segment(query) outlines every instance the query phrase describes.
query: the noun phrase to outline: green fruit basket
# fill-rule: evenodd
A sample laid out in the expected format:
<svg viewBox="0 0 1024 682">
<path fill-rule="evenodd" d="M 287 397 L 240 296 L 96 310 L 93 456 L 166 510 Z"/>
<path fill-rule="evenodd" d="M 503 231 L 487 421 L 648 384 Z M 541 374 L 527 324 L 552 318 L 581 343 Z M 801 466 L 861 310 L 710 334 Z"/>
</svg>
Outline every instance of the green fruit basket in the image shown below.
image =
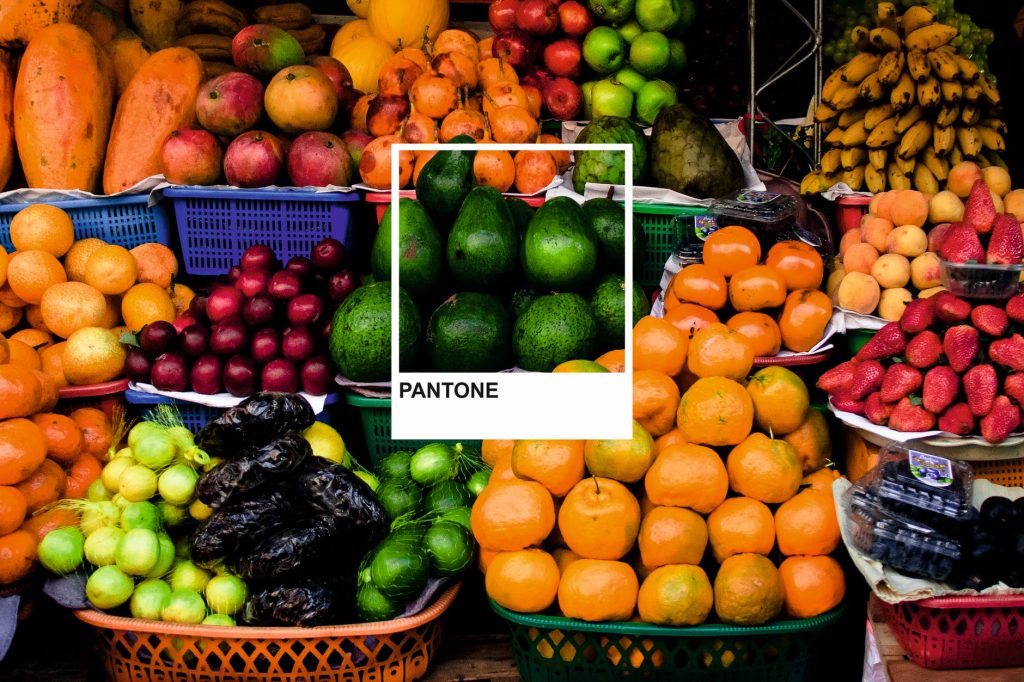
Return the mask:
<svg viewBox="0 0 1024 682">
<path fill-rule="evenodd" d="M 656 287 L 660 284 L 667 260 L 673 255 L 687 231 L 693 232 L 695 219 L 709 215 L 708 209 L 704 207 L 633 203 L 634 230 L 637 226 L 642 228 L 646 243 L 643 258 L 636 264 L 634 278 L 641 286 Z"/>
<path fill-rule="evenodd" d="M 347 404 L 358 409 L 371 462 L 373 466 L 387 455 L 400 451 L 414 452 L 421 447 L 435 441 L 419 440 L 392 440 L 391 435 L 391 400 L 387 398 L 373 398 L 361 396 L 347 391 L 345 397 Z M 480 447 L 480 441 L 453 441 L 445 441 L 453 445 L 458 442 L 471 447 Z"/>
<path fill-rule="evenodd" d="M 677 628 L 630 622 L 612 623 L 591 623 L 569 618 L 511 612 L 490 600 L 491 607 L 508 625 L 517 668 L 523 679 L 532 682 L 551 681 L 610 682 L 632 677 L 663 682 L 682 680 L 693 682 L 727 681 L 794 682 L 806 679 L 811 654 L 819 637 L 827 627 L 838 621 L 844 609 L 843 605 L 814 618 L 775 622 L 764 626 L 746 627 L 715 624 Z"/>
</svg>

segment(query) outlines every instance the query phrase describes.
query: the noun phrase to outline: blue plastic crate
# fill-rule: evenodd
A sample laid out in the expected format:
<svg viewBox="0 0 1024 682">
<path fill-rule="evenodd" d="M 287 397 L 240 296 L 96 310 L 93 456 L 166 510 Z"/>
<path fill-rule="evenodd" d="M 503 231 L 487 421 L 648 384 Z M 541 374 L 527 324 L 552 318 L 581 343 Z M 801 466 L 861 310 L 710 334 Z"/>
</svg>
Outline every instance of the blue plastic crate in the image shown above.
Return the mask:
<svg viewBox="0 0 1024 682">
<path fill-rule="evenodd" d="M 144 243 L 154 242 L 170 246 L 171 242 L 171 223 L 164 206 L 160 204 L 149 206 L 149 195 L 122 196 L 47 202 L 66 211 L 72 220 L 76 239 L 99 238 L 111 244 L 123 246 L 129 249 Z M 10 224 L 15 214 L 30 205 L 29 203 L 0 204 L 0 244 L 9 252 L 14 248 L 10 238 Z"/>
<path fill-rule="evenodd" d="M 166 189 L 163 196 L 172 202 L 182 252 L 184 269 L 188 274 L 214 276 L 223 274 L 236 264 L 247 247 L 256 244 L 267 244 L 282 261 L 298 255 L 308 257 L 312 247 L 326 237 L 332 237 L 351 248 L 351 203 L 360 200 L 357 193 L 318 193 L 311 191 L 251 190 L 231 190 L 195 187 L 179 187 Z"/>
<path fill-rule="evenodd" d="M 131 389 L 126 389 L 125 398 L 130 407 L 129 415 L 133 418 L 144 420 L 155 407 L 162 404 L 173 405 L 178 411 L 185 426 L 195 434 L 204 427 L 207 422 L 218 417 L 225 409 L 207 406 Z M 316 416 L 318 421 L 329 423 L 327 409 Z M 338 394 L 328 394 L 326 398 L 326 404 L 330 405 L 338 400 Z"/>
</svg>

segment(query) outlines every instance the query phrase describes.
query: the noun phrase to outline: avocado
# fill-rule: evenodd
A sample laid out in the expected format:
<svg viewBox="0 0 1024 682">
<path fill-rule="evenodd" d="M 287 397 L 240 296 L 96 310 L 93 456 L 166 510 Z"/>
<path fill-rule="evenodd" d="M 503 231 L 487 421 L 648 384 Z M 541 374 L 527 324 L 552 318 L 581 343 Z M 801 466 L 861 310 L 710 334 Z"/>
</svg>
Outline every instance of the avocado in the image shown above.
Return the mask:
<svg viewBox="0 0 1024 682">
<path fill-rule="evenodd" d="M 598 241 L 599 257 L 599 266 L 602 271 L 624 273 L 625 245 L 625 211 L 623 206 L 617 202 L 606 198 L 594 198 L 584 202 L 582 206 L 583 211 Z M 636 248 L 636 239 L 632 245 Z"/>
<path fill-rule="evenodd" d="M 600 279 L 594 288 L 590 298 L 590 305 L 600 332 L 600 343 L 599 352 L 623 348 L 625 340 L 625 282 L 620 274 L 608 274 Z M 642 288 L 634 282 L 632 288 L 632 324 L 634 325 L 650 311 L 650 305 L 645 296 Z"/>
<path fill-rule="evenodd" d="M 448 238 L 447 247 L 447 261 L 454 280 L 463 287 L 478 290 L 487 290 L 507 282 L 515 272 L 519 241 L 512 216 L 501 194 L 493 187 L 481 186 L 473 189 L 463 203 Z"/>
<path fill-rule="evenodd" d="M 597 356 L 599 329 L 588 304 L 580 295 L 572 293 L 545 295 L 535 300 L 515 322 L 512 339 L 513 353 L 517 366 L 525 370 L 549 372 L 564 361 L 575 359 L 589 359 Z"/>
<path fill-rule="evenodd" d="M 473 164 L 475 151 L 441 150 L 434 155 L 423 167 L 416 181 L 416 196 L 439 225 L 447 226 L 459 211 L 460 207 L 473 186 Z M 457 135 L 448 142 L 452 144 L 464 144 L 475 143 L 474 139 L 467 135 Z"/>
<path fill-rule="evenodd" d="M 499 300 L 492 295 L 473 292 L 461 292 L 447 298 L 431 315 L 426 335 L 427 354 L 433 370 L 439 372 L 493 372 L 509 367 L 511 324 L 507 313 Z"/>
<path fill-rule="evenodd" d="M 401 286 L 415 298 L 421 298 L 435 290 L 441 274 L 443 253 L 441 239 L 430 217 L 419 201 L 407 198 L 400 198 L 399 205 L 400 263 L 399 274 Z M 390 204 L 385 211 L 372 246 L 371 257 L 372 274 L 377 281 L 390 281 L 391 271 L 392 220 Z"/>
<path fill-rule="evenodd" d="M 581 289 L 589 280 L 596 266 L 597 258 L 597 239 L 586 218 L 582 209 L 573 199 L 566 197 L 556 197 L 543 204 L 533 216 L 524 239 L 522 255 L 523 269 L 529 283 L 539 289 L 560 291 Z"/>
<path fill-rule="evenodd" d="M 532 207 L 523 200 L 515 197 L 507 197 L 506 202 L 514 221 L 520 240 L 524 236 L 526 231 L 535 211 Z"/>
<path fill-rule="evenodd" d="M 537 297 L 537 292 L 529 288 L 519 288 L 514 291 L 509 300 L 509 310 L 513 318 L 517 318 L 521 316 Z"/>
<path fill-rule="evenodd" d="M 365 382 L 387 381 L 391 375 L 391 287 L 389 282 L 379 282 L 359 288 L 347 297 L 334 314 L 328 343 L 331 357 L 341 374 L 354 381 Z M 399 320 L 400 358 L 403 368 L 415 357 L 421 330 L 420 316 L 410 296 L 400 287 L 399 292 Z"/>
</svg>

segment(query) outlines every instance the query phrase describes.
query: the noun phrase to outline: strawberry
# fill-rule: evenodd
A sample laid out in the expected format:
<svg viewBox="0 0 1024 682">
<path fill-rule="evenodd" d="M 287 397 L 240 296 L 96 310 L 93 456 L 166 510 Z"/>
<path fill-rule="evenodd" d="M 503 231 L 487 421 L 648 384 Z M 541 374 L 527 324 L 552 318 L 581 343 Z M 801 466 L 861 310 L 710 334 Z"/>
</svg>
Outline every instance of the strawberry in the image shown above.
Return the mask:
<svg viewBox="0 0 1024 682">
<path fill-rule="evenodd" d="M 951 325 L 966 321 L 969 317 L 971 312 L 971 307 L 970 303 L 957 297 L 951 293 L 943 291 L 934 296 L 935 302 L 935 309 L 936 315 L 942 323 Z"/>
<path fill-rule="evenodd" d="M 941 414 L 955 400 L 960 388 L 960 378 L 949 366 L 938 366 L 932 368 L 925 374 L 923 382 L 922 404 L 928 410 L 936 414 Z"/>
<path fill-rule="evenodd" d="M 961 374 L 967 370 L 980 352 L 980 342 L 977 330 L 969 325 L 959 325 L 950 328 L 945 333 L 943 339 L 943 350 L 950 366 L 955 371 Z"/>
<path fill-rule="evenodd" d="M 989 364 L 982 364 L 971 368 L 963 376 L 962 381 L 968 404 L 975 417 L 982 417 L 987 415 L 992 408 L 994 401 L 999 389 L 999 383 L 995 368 Z"/>
<path fill-rule="evenodd" d="M 914 334 L 925 330 L 932 326 L 936 318 L 935 305 L 935 297 L 920 299 L 914 299 L 906 306 L 899 321 L 900 327 L 906 334 Z"/>
<path fill-rule="evenodd" d="M 915 391 L 921 387 L 923 380 L 920 371 L 903 363 L 895 363 L 887 369 L 880 390 L 880 398 L 886 402 L 895 402 Z"/>
<path fill-rule="evenodd" d="M 996 217 L 990 238 L 988 243 L 986 261 L 993 264 L 1020 264 L 1024 255 L 1024 235 L 1022 235 L 1020 223 L 1015 216 L 1007 214 L 1001 214 Z"/>
<path fill-rule="evenodd" d="M 1015 401 L 1019 405 L 1024 406 L 1024 373 L 1009 374 L 1004 381 L 1003 388 L 1003 392 Z"/>
<path fill-rule="evenodd" d="M 904 396 L 890 412 L 888 427 L 903 432 L 917 432 L 930 430 L 935 422 L 935 415 L 920 406 L 919 401 Z"/>
<path fill-rule="evenodd" d="M 838 410 L 858 415 L 863 415 L 865 410 L 865 401 L 855 399 L 848 393 L 835 394 L 830 397 L 831 403 L 834 408 Z"/>
<path fill-rule="evenodd" d="M 973 431 L 975 426 L 975 419 L 969 407 L 966 403 L 961 402 L 950 407 L 939 417 L 938 426 L 942 431 L 962 436 L 967 435 Z"/>
<path fill-rule="evenodd" d="M 908 343 L 904 355 L 908 364 L 916 368 L 924 369 L 936 364 L 940 358 L 943 350 L 941 338 L 934 331 L 926 330 L 915 335 Z"/>
<path fill-rule="evenodd" d="M 857 360 L 877 360 L 901 354 L 906 348 L 907 337 L 900 328 L 899 322 L 889 322 L 878 331 L 858 352 L 855 356 Z"/>
<path fill-rule="evenodd" d="M 1011 337 L 994 341 L 991 344 L 988 351 L 990 359 L 994 362 L 1009 369 L 1017 371 L 1024 370 L 1024 337 L 1015 333 Z"/>
<path fill-rule="evenodd" d="M 816 383 L 818 388 L 828 393 L 840 393 L 848 390 L 850 386 L 854 376 L 857 364 L 856 360 L 849 360 L 838 365 L 822 374 Z"/>
<path fill-rule="evenodd" d="M 864 402 L 864 416 L 873 423 L 879 425 L 886 425 L 894 405 L 884 402 L 881 398 L 880 393 L 876 391 L 870 394 Z"/>
<path fill-rule="evenodd" d="M 870 393 L 880 389 L 885 375 L 885 370 L 878 360 L 870 360 L 857 364 L 847 395 L 854 400 L 861 400 Z"/>
<path fill-rule="evenodd" d="M 1006 311 L 993 305 L 984 304 L 976 307 L 971 311 L 970 318 L 973 325 L 980 331 L 991 336 L 998 337 L 1003 335 L 1007 329 L 1009 321 Z"/>
<path fill-rule="evenodd" d="M 1020 407 L 1010 401 L 1008 397 L 1001 395 L 995 401 L 991 411 L 981 421 L 981 433 L 984 439 L 991 443 L 999 443 L 1003 441 L 1021 425 Z"/>
<path fill-rule="evenodd" d="M 1008 300 L 1005 307 L 1008 317 L 1015 322 L 1020 323 L 1024 323 L 1024 293 L 1014 295 Z"/>
<path fill-rule="evenodd" d="M 962 220 L 963 224 L 972 228 L 979 234 L 985 234 L 991 231 L 996 217 L 996 212 L 991 192 L 983 179 L 977 179 L 972 187 L 964 207 L 964 212 Z"/>
<path fill-rule="evenodd" d="M 985 261 L 985 251 L 981 243 L 977 232 L 970 226 L 966 224 L 954 224 L 949 230 L 943 242 L 940 254 L 943 260 L 955 263 L 963 263 L 972 262 L 977 263 Z"/>
<path fill-rule="evenodd" d="M 950 228 L 958 223 L 950 223 L 946 222 L 935 225 L 928 231 L 928 239 L 927 250 L 937 253 L 941 251 L 941 248 Z"/>
</svg>

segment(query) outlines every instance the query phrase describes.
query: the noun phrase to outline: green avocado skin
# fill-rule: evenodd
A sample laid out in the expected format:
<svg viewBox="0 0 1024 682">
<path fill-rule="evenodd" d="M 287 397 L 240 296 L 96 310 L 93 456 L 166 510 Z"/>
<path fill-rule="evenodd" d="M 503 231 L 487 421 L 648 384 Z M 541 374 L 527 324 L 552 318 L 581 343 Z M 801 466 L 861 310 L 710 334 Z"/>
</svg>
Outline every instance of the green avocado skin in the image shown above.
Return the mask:
<svg viewBox="0 0 1024 682">
<path fill-rule="evenodd" d="M 473 188 L 462 205 L 448 238 L 446 252 L 448 267 L 456 283 L 464 288 L 482 291 L 489 291 L 506 285 L 515 273 L 516 261 L 519 249 L 519 239 L 513 218 L 503 197 L 496 189 L 486 186 Z"/>
</svg>

